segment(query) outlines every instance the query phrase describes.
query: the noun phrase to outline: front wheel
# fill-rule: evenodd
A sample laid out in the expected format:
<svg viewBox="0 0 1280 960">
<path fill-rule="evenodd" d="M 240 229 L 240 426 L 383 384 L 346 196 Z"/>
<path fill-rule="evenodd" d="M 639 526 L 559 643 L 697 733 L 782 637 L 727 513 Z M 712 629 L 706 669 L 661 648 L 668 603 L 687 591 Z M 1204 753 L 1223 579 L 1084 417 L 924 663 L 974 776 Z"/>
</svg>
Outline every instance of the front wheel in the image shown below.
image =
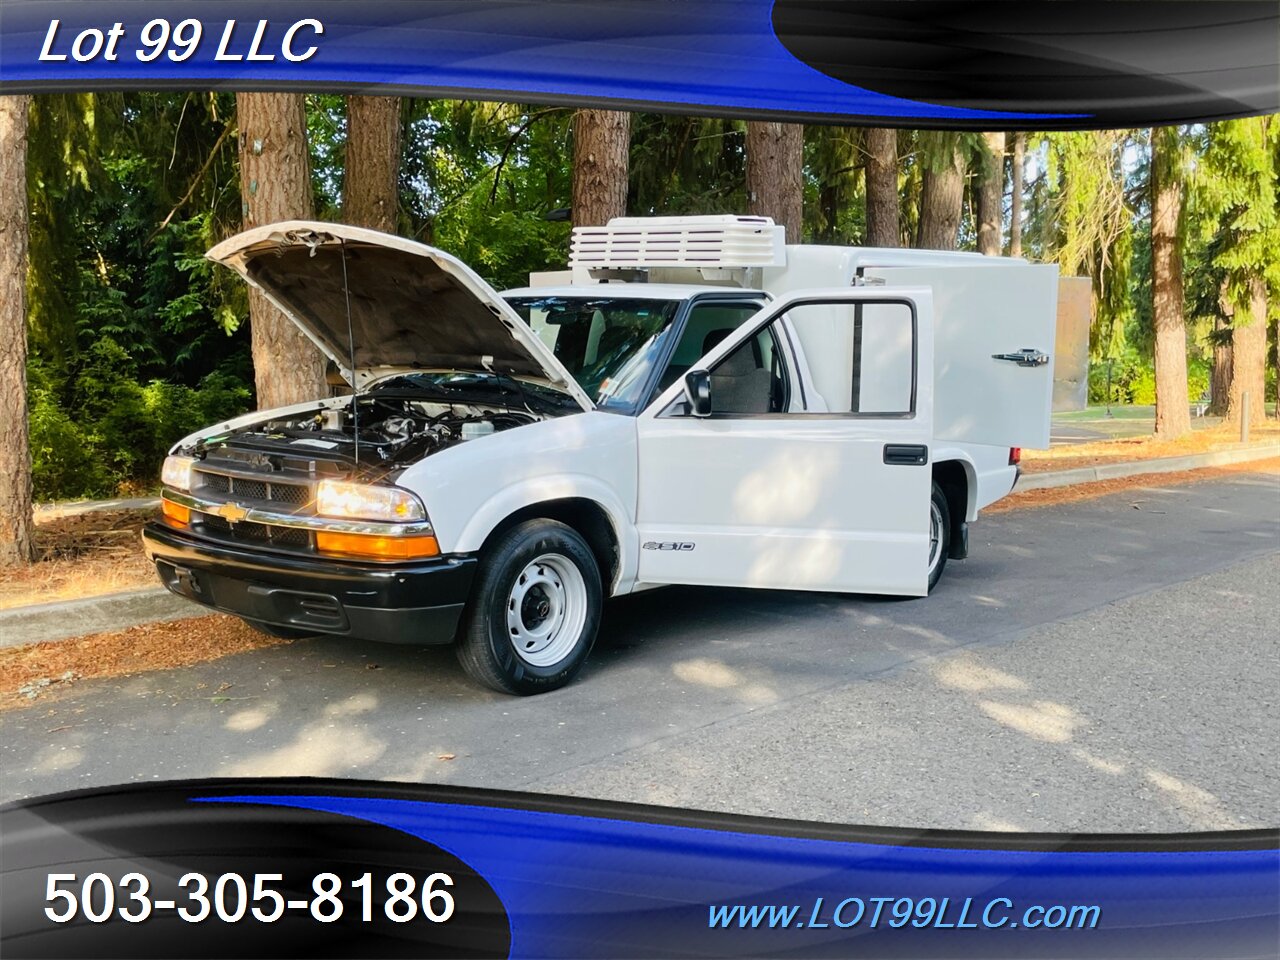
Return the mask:
<svg viewBox="0 0 1280 960">
<path fill-rule="evenodd" d="M 951 524 L 948 504 L 942 488 L 935 482 L 932 486 L 930 506 L 928 574 L 928 591 L 932 592 L 942 575 L 945 568 L 950 550 L 950 530 Z"/>
<path fill-rule="evenodd" d="M 540 519 L 524 522 L 501 536 L 484 557 L 465 616 L 457 651 L 461 665 L 474 680 L 502 692 L 525 695 L 550 691 L 569 683 L 581 669 L 595 641 L 603 603 L 600 573 L 593 554 L 581 536 L 569 526 L 552 520 Z"/>
</svg>

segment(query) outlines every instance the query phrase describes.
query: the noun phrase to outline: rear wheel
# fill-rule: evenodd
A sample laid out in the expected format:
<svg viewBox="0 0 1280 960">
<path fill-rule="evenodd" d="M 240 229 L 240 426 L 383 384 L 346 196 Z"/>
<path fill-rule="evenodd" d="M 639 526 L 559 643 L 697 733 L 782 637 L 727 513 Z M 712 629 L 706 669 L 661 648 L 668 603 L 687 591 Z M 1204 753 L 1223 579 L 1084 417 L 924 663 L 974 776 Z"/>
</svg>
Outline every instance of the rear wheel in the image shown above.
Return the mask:
<svg viewBox="0 0 1280 960">
<path fill-rule="evenodd" d="M 550 691 L 567 684 L 577 675 L 592 648 L 598 629 L 602 605 L 602 588 L 599 569 L 588 545 L 574 529 L 556 521 L 541 519 L 524 522 L 506 533 L 486 552 L 466 613 L 457 650 L 459 661 L 472 679 L 501 692 L 524 695 Z"/>
<path fill-rule="evenodd" d="M 941 487 L 935 482 L 932 486 L 930 506 L 929 541 L 928 576 L 928 590 L 931 592 L 939 581 L 945 568 L 950 548 L 950 514 L 946 497 Z"/>
</svg>

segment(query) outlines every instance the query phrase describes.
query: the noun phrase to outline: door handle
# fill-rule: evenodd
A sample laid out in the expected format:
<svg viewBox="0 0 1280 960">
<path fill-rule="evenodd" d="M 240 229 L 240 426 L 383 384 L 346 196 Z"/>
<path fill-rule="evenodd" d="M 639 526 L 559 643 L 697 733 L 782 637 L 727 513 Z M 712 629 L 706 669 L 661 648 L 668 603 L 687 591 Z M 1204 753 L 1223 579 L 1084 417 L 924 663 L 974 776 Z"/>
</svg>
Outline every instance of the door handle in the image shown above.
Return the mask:
<svg viewBox="0 0 1280 960">
<path fill-rule="evenodd" d="M 883 449 L 883 463 L 894 465 L 925 465 L 928 461 L 928 449 L 926 445 L 912 444 L 886 444 Z"/>
<path fill-rule="evenodd" d="M 991 355 L 993 359 L 1012 362 L 1024 367 L 1036 367 L 1045 365 L 1049 362 L 1050 356 L 1032 348 L 1023 348 L 1021 351 Z"/>
</svg>

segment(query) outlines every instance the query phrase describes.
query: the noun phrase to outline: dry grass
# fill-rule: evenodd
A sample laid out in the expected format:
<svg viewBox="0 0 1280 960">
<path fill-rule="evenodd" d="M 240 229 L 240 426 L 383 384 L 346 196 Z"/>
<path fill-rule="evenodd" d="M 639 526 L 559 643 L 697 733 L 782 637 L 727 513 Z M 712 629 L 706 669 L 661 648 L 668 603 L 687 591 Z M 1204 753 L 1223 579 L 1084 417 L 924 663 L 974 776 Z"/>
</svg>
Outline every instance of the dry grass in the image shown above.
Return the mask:
<svg viewBox="0 0 1280 960">
<path fill-rule="evenodd" d="M 1026 473 L 1043 473 L 1109 463 L 1179 456 L 1240 448 L 1238 427 L 1221 426 L 1216 428 L 1201 430 L 1177 441 L 1161 440 L 1152 436 L 1112 439 L 1055 447 L 1048 450 L 1025 450 L 1022 465 Z M 1280 421 L 1268 420 L 1265 425 L 1250 431 L 1250 446 L 1260 443 L 1274 443 L 1280 439 Z"/>
<path fill-rule="evenodd" d="M 140 625 L 119 631 L 0 650 L 0 712 L 47 701 L 76 680 L 125 676 L 148 671 L 171 669 L 214 660 L 233 654 L 292 642 L 263 635 L 236 618 L 218 614 L 162 623 Z M 39 688 L 37 698 L 29 697 L 21 691 L 22 686 L 48 680 L 51 684 Z"/>
<path fill-rule="evenodd" d="M 154 569 L 142 552 L 139 532 L 144 523 L 155 515 L 155 509 L 93 512 L 70 516 L 36 517 L 37 562 L 27 567 L 0 570 L 0 609 L 30 604 L 92 596 L 157 585 Z"/>
<path fill-rule="evenodd" d="M 1216 479 L 1239 474 L 1280 474 L 1280 457 L 1270 459 L 1217 467 L 1209 467 L 1177 472 L 1144 474 L 1129 477 L 1097 481 L 1064 487 L 1016 492 L 982 509 L 984 515 L 1018 509 L 1043 507 L 1076 502 L 1145 487 L 1178 485 Z"/>
</svg>

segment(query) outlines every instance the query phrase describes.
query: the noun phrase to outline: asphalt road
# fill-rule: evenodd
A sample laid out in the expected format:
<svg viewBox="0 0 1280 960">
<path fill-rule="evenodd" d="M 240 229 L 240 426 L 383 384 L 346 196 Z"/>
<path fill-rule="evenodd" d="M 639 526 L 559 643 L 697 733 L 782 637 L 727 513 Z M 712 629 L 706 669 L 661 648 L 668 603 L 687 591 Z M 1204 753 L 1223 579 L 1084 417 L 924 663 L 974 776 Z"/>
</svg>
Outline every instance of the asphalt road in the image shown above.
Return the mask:
<svg viewBox="0 0 1280 960">
<path fill-rule="evenodd" d="M 1280 477 L 1243 473 L 1235 478 L 1167 488 L 1152 487 L 1076 504 L 995 514 L 973 526 L 971 559 L 952 565 L 932 598 L 909 601 L 842 596 L 679 588 L 644 594 L 611 604 L 597 651 L 578 683 L 554 694 L 519 700 L 485 692 L 466 681 L 450 652 L 313 639 L 175 671 L 79 684 L 58 699 L 0 716 L 0 795 L 5 799 L 132 780 L 229 775 L 313 775 L 453 783 L 852 823 L 975 829 L 1169 831 L 1277 825 L 1280 811 Z"/>
</svg>

